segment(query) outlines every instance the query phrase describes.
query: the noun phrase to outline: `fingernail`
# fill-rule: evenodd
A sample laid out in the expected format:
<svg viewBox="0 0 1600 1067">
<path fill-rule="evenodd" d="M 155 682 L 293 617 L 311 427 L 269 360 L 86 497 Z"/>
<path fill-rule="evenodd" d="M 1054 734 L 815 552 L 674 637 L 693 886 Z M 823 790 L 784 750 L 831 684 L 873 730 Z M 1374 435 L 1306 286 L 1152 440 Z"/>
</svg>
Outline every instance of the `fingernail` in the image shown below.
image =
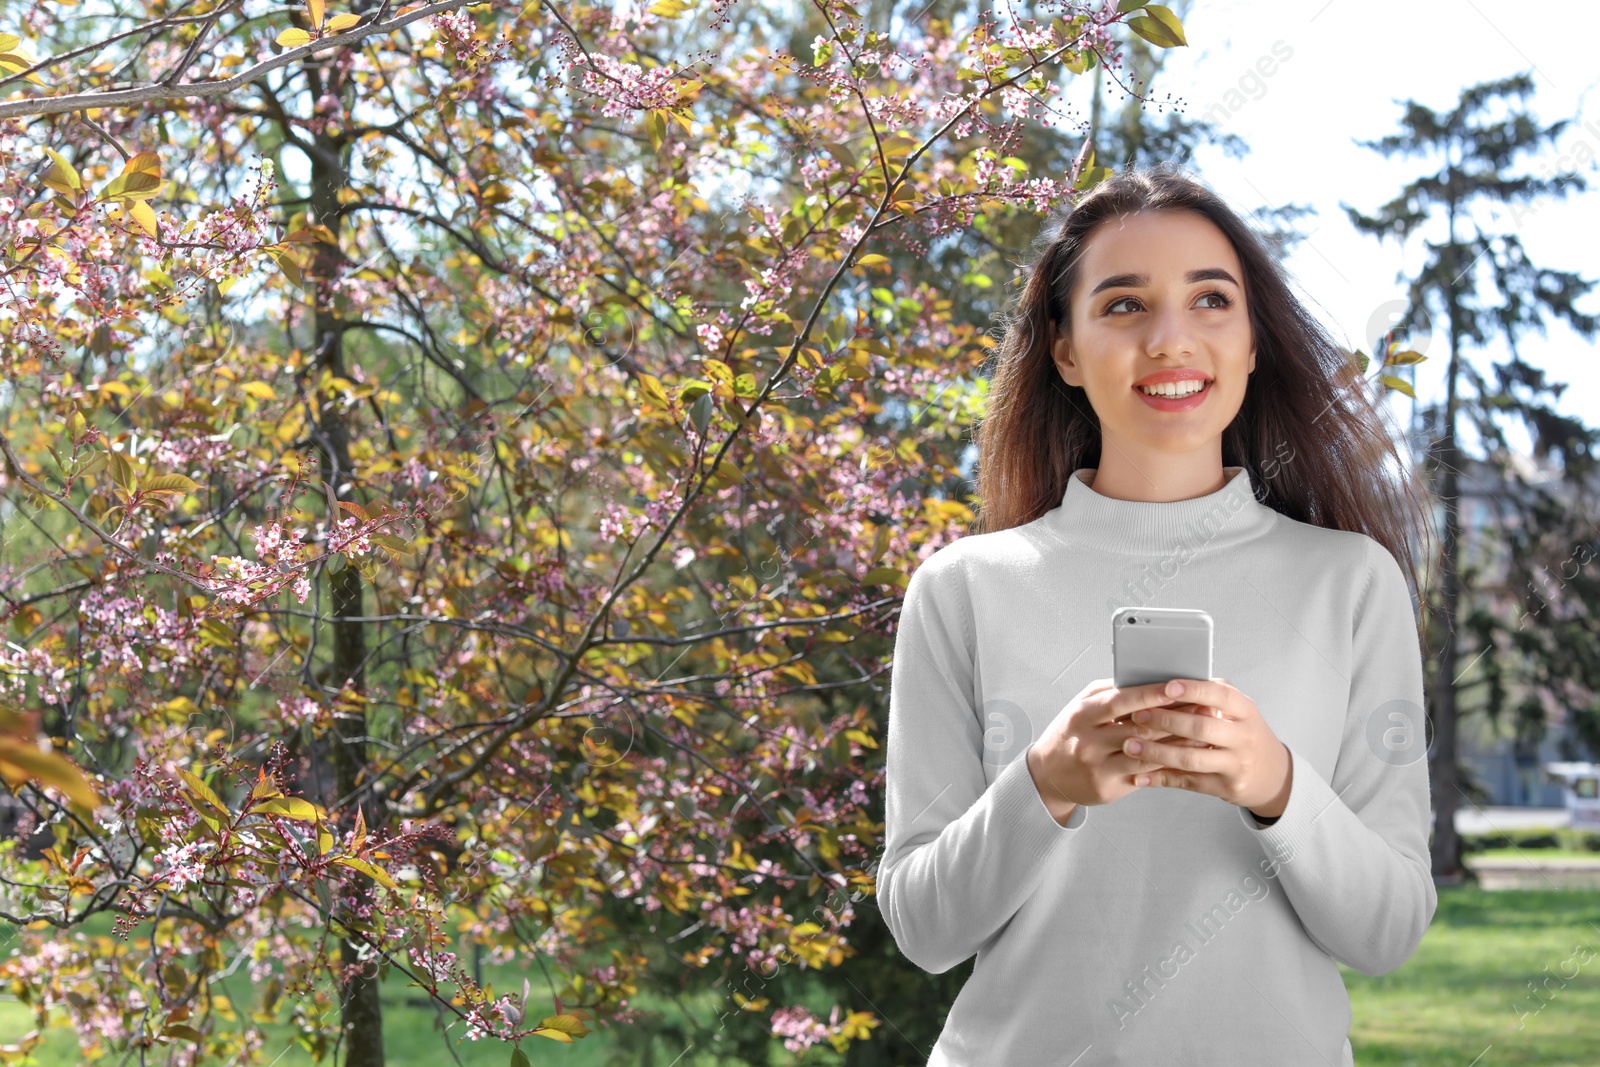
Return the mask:
<svg viewBox="0 0 1600 1067">
<path fill-rule="evenodd" d="M 1146 709 L 1142 709 L 1133 713 L 1133 717 L 1134 721 L 1142 724 L 1148 722 L 1150 718 L 1150 712 Z"/>
<path fill-rule="evenodd" d="M 1166 691 L 1169 696 L 1180 696 L 1184 693 L 1185 688 L 1182 682 L 1177 680 L 1171 680 L 1168 685 Z"/>
<path fill-rule="evenodd" d="M 1142 750 L 1142 745 L 1140 741 L 1130 739 L 1126 744 L 1126 749 L 1129 753 L 1136 754 Z"/>
<path fill-rule="evenodd" d="M 1146 775 L 1138 775 L 1134 780 L 1136 786 L 1147 786 L 1149 783 L 1149 777 Z"/>
</svg>

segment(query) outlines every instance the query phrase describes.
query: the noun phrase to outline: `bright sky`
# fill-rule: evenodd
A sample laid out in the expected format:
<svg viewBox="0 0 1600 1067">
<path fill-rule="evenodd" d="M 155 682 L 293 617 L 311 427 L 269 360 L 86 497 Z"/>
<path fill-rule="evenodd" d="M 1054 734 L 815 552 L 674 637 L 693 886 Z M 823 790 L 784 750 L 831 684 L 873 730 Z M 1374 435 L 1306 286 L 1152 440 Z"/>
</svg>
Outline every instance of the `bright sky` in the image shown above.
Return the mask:
<svg viewBox="0 0 1600 1067">
<path fill-rule="evenodd" d="M 1363 0 L 1297 0 L 1268 4 L 1243 0 L 1196 0 L 1184 25 L 1190 47 L 1175 50 L 1153 96 L 1183 95 L 1185 115 L 1199 118 L 1224 99 L 1237 106 L 1219 122 L 1252 148 L 1242 161 L 1208 148 L 1196 155 L 1201 177 L 1243 212 L 1296 201 L 1318 210 L 1295 224 L 1305 236 L 1288 261 L 1303 293 L 1339 341 L 1371 353 L 1370 323 L 1383 306 L 1404 296 L 1395 272 L 1415 269 L 1422 257 L 1417 234 L 1406 248 L 1357 233 L 1340 207 L 1341 201 L 1371 215 L 1413 177 L 1438 169 L 1438 160 L 1382 156 L 1353 142 L 1397 133 L 1402 100 L 1412 99 L 1438 112 L 1454 108 L 1464 87 L 1528 71 L 1537 87 L 1525 104 L 1541 126 L 1572 118 L 1553 151 L 1518 168 L 1541 175 L 1553 169 L 1559 154 L 1589 183 L 1589 191 L 1542 203 L 1516 220 L 1503 212 L 1497 224 L 1517 233 L 1534 264 L 1600 279 L 1600 231 L 1600 98 L 1593 42 L 1600 38 L 1600 3 L 1565 4 L 1556 18 L 1530 19 L 1533 8 L 1474 0 L 1428 3 Z M 1559 412 L 1600 426 L 1600 366 L 1595 347 L 1564 326 L 1551 325 L 1548 339 L 1533 334 L 1519 342 L 1522 359 L 1570 387 L 1556 405 Z M 1422 399 L 1442 397 L 1447 345 L 1445 324 L 1438 321 L 1431 342 L 1414 341 L 1431 359 L 1417 368 L 1417 392 Z M 1492 383 L 1491 361 L 1507 358 L 1502 343 L 1467 356 Z M 1270 78 L 1254 69 L 1275 48 L 1289 58 L 1269 64 Z M 1393 414 L 1408 424 L 1411 402 L 1399 396 Z M 1578 307 L 1600 312 L 1599 285 Z M 1529 436 L 1508 426 L 1508 439 L 1526 451 Z M 1463 420 L 1458 428 L 1475 448 L 1476 438 Z"/>
</svg>

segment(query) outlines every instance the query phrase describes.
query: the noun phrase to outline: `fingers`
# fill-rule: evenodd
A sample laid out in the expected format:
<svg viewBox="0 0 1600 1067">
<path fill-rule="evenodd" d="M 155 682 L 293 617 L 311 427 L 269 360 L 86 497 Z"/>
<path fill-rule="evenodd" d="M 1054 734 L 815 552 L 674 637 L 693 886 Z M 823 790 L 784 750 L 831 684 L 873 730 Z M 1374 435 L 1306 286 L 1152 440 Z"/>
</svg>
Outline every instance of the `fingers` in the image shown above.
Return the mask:
<svg viewBox="0 0 1600 1067">
<path fill-rule="evenodd" d="M 1147 760 L 1140 757 L 1131 756 L 1124 752 L 1112 752 L 1107 756 L 1104 765 L 1107 770 L 1119 776 L 1128 775 L 1147 774 L 1162 768 L 1163 764 L 1157 761 Z"/>
<path fill-rule="evenodd" d="M 1219 709 L 1185 705 L 1186 706 L 1153 708 L 1143 712 L 1148 716 L 1143 723 L 1135 722 L 1131 736 L 1143 740 L 1154 740 L 1164 733 L 1195 741 L 1199 747 L 1223 746 L 1237 724 L 1221 717 Z"/>
<path fill-rule="evenodd" d="M 1183 771 L 1206 773 L 1221 769 L 1214 764 L 1221 752 L 1201 746 L 1181 745 L 1131 738 L 1124 743 L 1124 755 L 1131 759 L 1152 762 L 1158 766 Z M 1129 752 L 1136 746 L 1138 752 Z"/>
<path fill-rule="evenodd" d="M 1238 719 L 1245 716 L 1239 700 L 1244 695 L 1224 679 L 1179 679 L 1185 687 L 1180 699 L 1199 706 L 1221 709 L 1226 713 L 1217 717 Z"/>
<path fill-rule="evenodd" d="M 1179 698 L 1168 697 L 1165 692 L 1166 681 L 1116 689 L 1107 701 L 1096 721 L 1100 723 L 1110 722 L 1125 718 L 1137 710 L 1167 705 L 1179 702 Z"/>
</svg>

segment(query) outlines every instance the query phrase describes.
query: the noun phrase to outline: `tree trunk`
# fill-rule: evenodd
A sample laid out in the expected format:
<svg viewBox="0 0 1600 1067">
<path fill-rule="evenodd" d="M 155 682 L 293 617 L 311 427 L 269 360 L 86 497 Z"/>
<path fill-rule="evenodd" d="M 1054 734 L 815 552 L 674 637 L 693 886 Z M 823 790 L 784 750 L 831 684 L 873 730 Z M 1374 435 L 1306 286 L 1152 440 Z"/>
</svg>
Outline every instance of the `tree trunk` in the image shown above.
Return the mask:
<svg viewBox="0 0 1600 1067">
<path fill-rule="evenodd" d="M 1444 293 L 1449 309 L 1450 358 L 1448 363 L 1443 433 L 1437 452 L 1439 467 L 1439 494 L 1444 510 L 1439 608 L 1443 629 L 1431 699 L 1433 705 L 1434 747 L 1429 770 L 1435 821 L 1431 860 L 1433 877 L 1438 884 L 1456 884 L 1462 880 L 1461 843 L 1454 824 L 1460 789 L 1457 757 L 1457 708 L 1455 684 L 1457 658 L 1456 629 L 1459 600 L 1459 476 L 1460 458 L 1455 433 L 1460 337 L 1460 312 L 1456 290 L 1452 285 Z M 1452 271 L 1458 255 L 1454 239 L 1454 211 L 1451 215 L 1449 258 Z"/>
<path fill-rule="evenodd" d="M 359 961 L 357 943 L 341 937 L 341 1006 L 345 1067 L 383 1067 L 385 1061 L 376 960 Z M 360 695 L 364 688 L 365 636 L 363 623 L 342 620 L 363 615 L 361 575 L 355 566 L 328 574 L 332 612 L 332 657 L 324 690 L 336 695 L 347 688 Z M 365 704 L 336 703 L 333 728 L 326 739 L 333 770 L 329 810 L 358 791 L 367 761 Z M 336 309 L 327 305 L 325 284 L 335 276 L 340 260 L 338 244 L 316 243 L 308 281 L 313 297 L 317 362 L 312 387 L 324 368 L 341 377 L 345 375 L 342 358 L 343 333 Z M 317 223 L 328 226 L 337 240 L 341 228 L 337 193 L 346 183 L 343 162 L 343 140 L 319 135 L 312 159 L 311 203 Z M 321 439 L 319 443 L 326 479 L 340 497 L 350 497 L 354 487 L 347 417 L 338 404 L 323 404 L 319 396 L 316 402 Z M 360 802 L 369 835 L 379 831 L 387 819 L 376 797 Z M 376 893 L 370 878 L 357 874 L 352 877 L 359 888 L 356 906 L 376 907 Z M 330 529 L 341 520 L 339 513 L 327 516 Z"/>
</svg>

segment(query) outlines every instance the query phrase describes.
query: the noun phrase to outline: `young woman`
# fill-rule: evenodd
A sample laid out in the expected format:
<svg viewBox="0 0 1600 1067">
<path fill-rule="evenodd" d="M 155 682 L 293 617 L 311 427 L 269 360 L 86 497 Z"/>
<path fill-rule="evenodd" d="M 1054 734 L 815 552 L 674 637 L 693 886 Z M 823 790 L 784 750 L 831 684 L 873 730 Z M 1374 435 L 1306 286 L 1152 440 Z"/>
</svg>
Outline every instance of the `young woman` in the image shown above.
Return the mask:
<svg viewBox="0 0 1600 1067">
<path fill-rule="evenodd" d="M 979 446 L 979 530 L 929 555 L 908 583 L 896 639 L 888 730 L 885 851 L 876 876 L 879 905 L 900 950 L 922 969 L 939 974 L 976 953 L 975 970 L 952 1006 L 928 1067 L 1139 1064 L 1351 1066 L 1350 1004 L 1336 961 L 1369 975 L 1387 974 L 1411 956 L 1435 912 L 1421 650 L 1406 570 L 1417 580 L 1416 536 L 1430 544 L 1428 495 L 1405 466 L 1348 359 L 1291 293 L 1280 267 L 1237 215 L 1205 187 L 1164 169 L 1123 173 L 1100 185 L 1045 234 L 1000 346 Z M 1120 606 L 1200 608 L 1213 617 L 1215 676 L 1118 689 L 1111 684 L 1111 614 Z"/>
</svg>

